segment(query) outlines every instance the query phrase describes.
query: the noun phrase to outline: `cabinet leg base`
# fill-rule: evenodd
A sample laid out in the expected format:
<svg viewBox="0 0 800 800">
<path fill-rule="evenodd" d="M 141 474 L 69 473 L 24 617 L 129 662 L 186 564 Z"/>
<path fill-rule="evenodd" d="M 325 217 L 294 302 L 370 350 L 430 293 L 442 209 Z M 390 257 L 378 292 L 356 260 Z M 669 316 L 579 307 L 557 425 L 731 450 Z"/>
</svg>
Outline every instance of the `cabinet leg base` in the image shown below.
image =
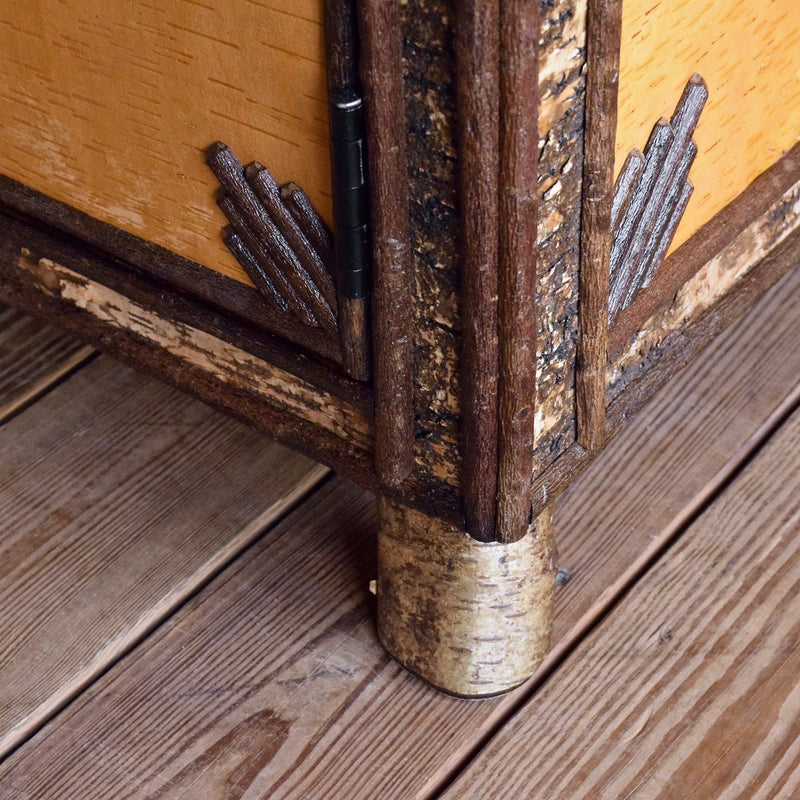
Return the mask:
<svg viewBox="0 0 800 800">
<path fill-rule="evenodd" d="M 381 497 L 378 551 L 378 634 L 383 646 L 404 666 L 443 692 L 464 697 L 487 697 L 508 691 L 528 679 L 547 653 L 551 629 L 556 562 L 551 516 L 548 509 L 535 520 L 525 537 L 513 544 L 484 544 L 476 541 L 457 527 Z"/>
</svg>

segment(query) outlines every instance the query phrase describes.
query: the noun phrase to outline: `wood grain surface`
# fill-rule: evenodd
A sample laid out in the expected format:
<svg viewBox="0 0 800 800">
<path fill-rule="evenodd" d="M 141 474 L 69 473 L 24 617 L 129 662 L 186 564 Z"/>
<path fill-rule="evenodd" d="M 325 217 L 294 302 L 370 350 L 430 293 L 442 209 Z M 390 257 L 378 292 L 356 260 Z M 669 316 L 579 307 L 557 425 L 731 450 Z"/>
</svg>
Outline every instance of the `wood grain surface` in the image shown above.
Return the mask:
<svg viewBox="0 0 800 800">
<path fill-rule="evenodd" d="M 542 798 L 570 800 L 639 797 L 655 800 L 689 797 L 698 799 L 795 797 L 800 789 L 800 551 L 800 413 L 795 413 L 743 472 L 642 579 L 526 706 L 509 722 L 443 798 Z"/>
<path fill-rule="evenodd" d="M 198 402 L 105 358 L 99 358 L 0 429 L 0 609 L 0 688 L 0 756 L 18 743 L 174 609 L 324 477 L 328 471 Z"/>
<path fill-rule="evenodd" d="M 16 796 L 42 798 L 78 794 L 83 798 L 134 797 L 242 797 L 245 791 L 258 796 L 275 797 L 294 777 L 285 770 L 313 755 L 315 739 L 323 738 L 336 716 L 372 677 L 379 648 L 372 637 L 372 602 L 366 588 L 374 566 L 374 499 L 338 478 L 318 492 L 193 599 L 96 687 L 86 692 L 65 714 L 80 716 L 76 745 L 65 764 L 55 756 L 61 717 L 33 739 L 53 756 L 37 776 L 23 777 L 25 747 L 10 758 L 0 779 L 0 795 L 13 786 Z M 93 777 L 87 768 L 99 746 L 104 754 Z"/>
<path fill-rule="evenodd" d="M 281 181 L 297 180 L 326 218 L 331 219 L 327 107 L 321 1 L 312 0 L 289 3 L 267 0 L 231 4 L 218 0 L 182 0 L 160 5 L 143 0 L 110 5 L 100 0 L 46 0 L 34 8 L 23 2 L 5 2 L 0 9 L 0 88 L 4 120 L 0 158 L 0 172 L 104 220 L 241 281 L 249 280 L 218 238 L 225 219 L 214 206 L 214 180 L 203 164 L 203 150 L 215 140 L 224 140 L 247 161 L 259 158 Z"/>
<path fill-rule="evenodd" d="M 488 732 L 536 685 L 502 699 L 470 703 L 441 696 L 391 662 L 376 641 L 366 583 L 374 574 L 375 511 L 371 498 L 338 479 L 322 489 L 116 667 L 0 767 L 0 790 L 17 798 L 96 797 L 222 797 L 331 798 L 346 792 L 347 798 L 431 798 Z M 740 464 L 773 421 L 772 414 L 797 384 L 800 356 L 793 344 L 800 335 L 800 275 L 790 275 L 661 393 L 603 453 L 556 505 L 561 564 L 572 571 L 572 579 L 556 592 L 555 655 L 579 638 L 633 567 Z"/>
<path fill-rule="evenodd" d="M 0 305 L 0 422 L 4 421 L 41 395 L 90 358 L 94 350 L 73 337 L 16 309 Z"/>
<path fill-rule="evenodd" d="M 616 174 L 630 149 L 643 147 L 654 122 L 663 116 L 668 117 L 687 79 L 698 71 L 708 83 L 709 100 L 696 133 L 698 153 L 690 178 L 696 189 L 671 246 L 675 248 L 744 190 L 750 183 L 796 143 L 800 134 L 800 94 L 797 89 L 797 70 L 800 63 L 800 20 L 794 0 L 772 0 L 758 4 L 708 0 L 700 5 L 687 0 L 625 0 L 623 12 L 619 89 L 619 118 L 616 143 Z"/>
</svg>

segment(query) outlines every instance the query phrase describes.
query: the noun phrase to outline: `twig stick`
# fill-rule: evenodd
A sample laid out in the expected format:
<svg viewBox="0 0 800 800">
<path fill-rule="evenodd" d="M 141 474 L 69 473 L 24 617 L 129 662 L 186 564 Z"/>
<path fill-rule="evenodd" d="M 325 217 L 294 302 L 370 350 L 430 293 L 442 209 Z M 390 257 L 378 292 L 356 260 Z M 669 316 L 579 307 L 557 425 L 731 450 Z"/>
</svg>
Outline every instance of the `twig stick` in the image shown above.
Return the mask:
<svg viewBox="0 0 800 800">
<path fill-rule="evenodd" d="M 628 154 L 615 184 L 613 196 L 611 222 L 612 232 L 616 233 L 621 220 L 626 213 L 632 197 L 633 190 L 642 173 L 644 166 L 644 155 L 637 149 L 633 149 Z"/>
<path fill-rule="evenodd" d="M 358 84 L 358 59 L 356 38 L 357 20 L 354 0 L 324 0 L 324 20 L 326 55 L 326 71 L 329 94 L 341 88 L 354 87 Z"/>
<path fill-rule="evenodd" d="M 659 220 L 660 237 L 650 259 L 642 281 L 641 288 L 646 288 L 650 285 L 670 246 L 685 211 L 694 188 L 692 184 L 687 180 L 680 187 L 680 194 L 675 200 L 665 205 L 661 212 L 667 217 L 663 222 Z"/>
<path fill-rule="evenodd" d="M 335 313 L 337 306 L 336 293 L 333 280 L 322 259 L 321 255 L 317 253 L 300 228 L 297 222 L 281 199 L 279 186 L 267 169 L 256 161 L 246 168 L 245 175 L 252 188 L 265 207 L 302 266 L 314 282 L 327 303 Z"/>
<path fill-rule="evenodd" d="M 261 251 L 266 250 L 278 271 L 283 274 L 304 306 L 316 319 L 319 325 L 331 335 L 338 336 L 335 316 L 311 278 L 303 268 L 287 242 L 245 179 L 244 169 L 227 146 L 218 141 L 207 150 L 206 161 L 240 212 L 238 221 L 230 220 L 237 232 L 250 247 L 250 242 L 236 224 L 243 224 L 250 228 L 250 237 L 261 242 Z M 284 294 L 277 282 L 273 279 L 275 286 Z M 258 254 L 253 252 L 260 262 Z M 288 296 L 287 301 L 292 306 Z"/>
<path fill-rule="evenodd" d="M 624 304 L 625 290 L 631 279 L 631 275 L 635 270 L 645 246 L 651 221 L 650 210 L 653 198 L 657 195 L 658 182 L 663 170 L 674 138 L 671 126 L 666 118 L 661 118 L 654 127 L 644 151 L 645 162 L 641 177 L 633 188 L 627 211 L 620 223 L 617 234 L 614 238 L 610 254 L 610 273 L 615 276 L 610 288 L 609 309 L 618 309 Z"/>
<path fill-rule="evenodd" d="M 461 200 L 464 225 L 464 256 L 461 283 L 462 349 L 463 498 L 467 533 L 480 541 L 493 541 L 495 534 L 495 511 L 498 474 L 498 155 L 499 121 L 499 0 L 462 0 L 456 10 L 456 85 L 461 146 L 460 150 L 462 173 Z"/>
<path fill-rule="evenodd" d="M 333 238 L 331 233 L 324 221 L 317 213 L 307 195 L 297 184 L 290 182 L 281 187 L 280 191 L 282 200 L 315 250 L 322 258 L 329 273 L 334 275 L 334 255 Z"/>
<path fill-rule="evenodd" d="M 501 0 L 500 93 L 501 112 L 499 225 L 500 237 L 499 268 L 499 436 L 496 539 L 509 544 L 527 534 L 531 520 L 536 376 L 536 277 L 538 146 L 538 69 L 539 3 L 528 0 Z"/>
<path fill-rule="evenodd" d="M 266 273 L 254 258 L 251 252 L 242 239 L 230 225 L 223 228 L 222 237 L 225 244 L 263 294 L 270 298 L 279 311 L 285 312 L 290 308 L 286 301 L 280 294 Z"/>
<path fill-rule="evenodd" d="M 622 7 L 621 0 L 589 0 L 587 26 L 587 70 L 585 142 L 579 298 L 579 337 L 577 351 L 576 389 L 577 409 L 577 437 L 580 445 L 591 451 L 601 448 L 606 438 L 606 405 L 605 401 L 611 236 L 611 217 L 614 185 L 613 172 L 617 111 L 617 100 Z"/>
<path fill-rule="evenodd" d="M 271 296 L 271 289 L 275 289 L 295 315 L 306 325 L 319 328 L 319 324 L 313 313 L 299 297 L 287 276 L 274 261 L 262 238 L 256 235 L 248 224 L 239 206 L 224 190 L 220 190 L 217 199 L 217 203 L 231 224 L 232 228 L 253 256 L 253 261 L 243 263 L 244 268 L 255 264 L 259 270 L 250 275 L 256 286 L 267 295 Z"/>
<path fill-rule="evenodd" d="M 367 315 L 368 307 L 364 298 L 353 298 L 341 297 L 339 301 L 339 325 L 341 336 L 342 362 L 348 374 L 356 380 L 367 381 L 370 377 L 369 359 L 370 351 L 369 329 Z"/>
<path fill-rule="evenodd" d="M 640 288 L 649 284 L 659 264 L 654 258 L 657 252 L 661 251 L 667 238 L 666 247 L 670 243 L 680 219 L 675 220 L 674 212 L 684 198 L 686 202 L 681 209 L 682 214 L 694 188 L 688 180 L 689 172 L 697 152 L 697 147 L 691 140 L 686 147 L 682 157 L 675 166 L 669 186 L 659 204 L 653 206 L 649 213 L 653 216 L 648 240 L 640 258 L 637 270 L 637 281 L 627 292 L 623 306 L 629 305 L 635 292 Z M 670 222 L 675 222 L 675 228 L 670 228 Z"/>
<path fill-rule="evenodd" d="M 408 183 L 406 159 L 400 4 L 394 0 L 364 0 L 360 4 L 361 62 L 367 112 L 368 154 L 372 215 L 373 265 L 373 325 L 375 412 L 375 466 L 380 480 L 387 485 L 396 485 L 412 471 L 414 451 L 413 384 L 413 278 L 409 261 L 408 236 Z"/>
<path fill-rule="evenodd" d="M 620 219 L 611 250 L 611 282 L 609 302 L 609 322 L 613 323 L 618 313 L 629 305 L 638 291 L 651 283 L 681 218 L 673 213 L 680 206 L 682 214 L 692 190 L 687 177 L 698 148 L 691 139 L 708 95 L 707 88 L 701 76 L 695 74 L 688 82 L 670 121 L 662 118 L 656 125 L 645 149 L 643 167 L 640 177 L 631 188 L 624 215 Z M 615 189 L 614 209 L 621 208 L 624 202 L 616 197 L 616 190 L 626 191 L 628 174 L 624 172 Z M 615 216 L 612 210 L 612 228 Z"/>
</svg>

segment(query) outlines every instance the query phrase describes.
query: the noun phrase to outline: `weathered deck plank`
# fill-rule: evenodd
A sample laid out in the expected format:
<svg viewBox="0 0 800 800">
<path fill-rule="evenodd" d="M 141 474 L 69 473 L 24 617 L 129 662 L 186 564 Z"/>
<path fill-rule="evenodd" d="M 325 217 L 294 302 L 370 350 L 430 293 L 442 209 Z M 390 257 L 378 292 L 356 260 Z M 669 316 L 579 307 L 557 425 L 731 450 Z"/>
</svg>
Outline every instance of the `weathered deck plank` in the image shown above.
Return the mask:
<svg viewBox="0 0 800 800">
<path fill-rule="evenodd" d="M 372 497 L 337 478 L 315 493 L 291 515 L 257 543 L 138 648 L 10 759 L 1 771 L 0 796 L 48 798 L 78 796 L 83 798 L 162 797 L 241 797 L 246 790 L 253 796 L 271 796 L 267 788 L 280 783 L 283 771 L 313 749 L 313 743 L 372 679 L 379 650 L 372 635 L 372 605 L 367 587 L 375 557 L 372 544 L 375 510 Z M 37 764 L 31 773 L 26 755 L 34 756 Z"/>
<path fill-rule="evenodd" d="M 73 337 L 58 330 L 13 308 L 0 305 L 0 423 L 12 416 L 90 358 L 94 351 Z"/>
<path fill-rule="evenodd" d="M 0 756 L 16 745 L 89 682 L 96 677 L 325 476 L 327 470 L 189 398 L 101 357 L 0 428 Z"/>
<path fill-rule="evenodd" d="M 564 639 L 573 620 L 601 612 L 603 605 L 694 515 L 799 399 L 800 381 L 800 270 L 796 269 L 776 284 L 754 308 L 706 349 L 703 354 L 667 385 L 581 478 L 562 495 L 555 507 L 561 564 L 571 570 L 573 578 L 560 593 L 554 640 Z"/>
<path fill-rule="evenodd" d="M 740 476 L 723 492 L 567 660 L 536 696 L 511 719 L 443 798 L 541 798 L 569 800 L 644 797 L 648 800 L 797 797 L 800 784 L 800 411 L 780 429 Z"/>
<path fill-rule="evenodd" d="M 375 515 L 370 496 L 337 479 L 313 496 L 18 751 L 0 769 L 0 795 L 10 791 L 16 797 L 56 798 L 80 792 L 81 798 L 138 797 L 410 798 L 432 796 L 486 732 L 508 715 L 521 694 L 475 704 L 440 696 L 390 662 L 375 640 L 367 581 L 372 576 Z M 588 619 L 602 610 L 604 588 L 617 584 L 716 486 L 736 469 L 773 421 L 773 413 L 796 388 L 800 356 L 793 344 L 800 335 L 800 275 L 789 276 L 660 395 L 558 503 L 563 561 L 575 574 L 559 594 L 556 633 L 560 648 L 581 638 Z"/>
</svg>

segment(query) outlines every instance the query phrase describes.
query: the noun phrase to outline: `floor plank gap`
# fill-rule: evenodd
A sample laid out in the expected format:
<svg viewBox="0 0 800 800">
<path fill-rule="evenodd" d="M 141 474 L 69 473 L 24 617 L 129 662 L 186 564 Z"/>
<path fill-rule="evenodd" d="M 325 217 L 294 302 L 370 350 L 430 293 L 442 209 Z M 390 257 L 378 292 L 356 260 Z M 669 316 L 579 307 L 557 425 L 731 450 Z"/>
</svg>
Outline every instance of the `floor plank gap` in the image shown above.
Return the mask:
<svg viewBox="0 0 800 800">
<path fill-rule="evenodd" d="M 0 424 L 6 423 L 95 357 L 97 352 L 78 340 L 40 320 L 35 319 L 14 308 L 0 305 Z"/>
</svg>

